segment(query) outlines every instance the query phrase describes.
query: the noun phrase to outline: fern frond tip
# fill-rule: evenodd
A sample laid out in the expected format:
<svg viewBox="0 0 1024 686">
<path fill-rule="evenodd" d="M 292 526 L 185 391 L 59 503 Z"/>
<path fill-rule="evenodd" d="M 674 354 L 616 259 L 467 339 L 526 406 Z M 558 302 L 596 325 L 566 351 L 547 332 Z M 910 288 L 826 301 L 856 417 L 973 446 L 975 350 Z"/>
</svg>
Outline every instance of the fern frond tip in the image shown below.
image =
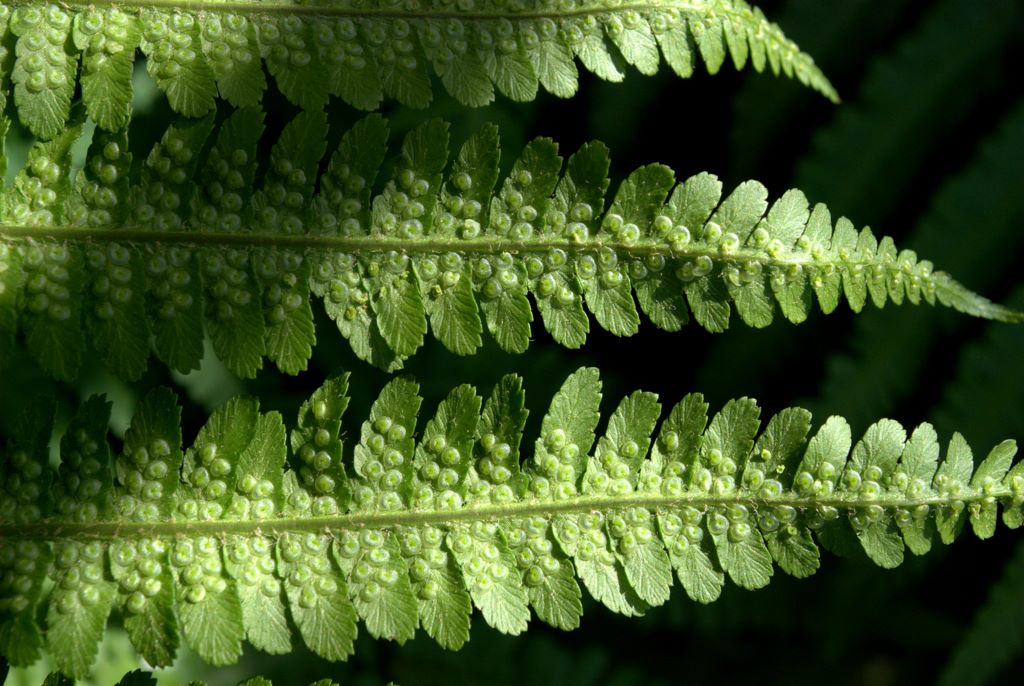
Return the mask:
<svg viewBox="0 0 1024 686">
<path fill-rule="evenodd" d="M 205 0 L 174 9 L 159 0 L 133 0 L 104 7 L 82 0 L 54 3 L 43 0 L 24 0 L 0 8 L 0 38 L 9 32 L 16 48 L 13 68 L 14 98 L 21 120 L 36 136 L 46 139 L 59 133 L 67 119 L 77 79 L 88 114 L 100 127 L 112 131 L 126 127 L 131 113 L 133 63 L 137 47 L 145 55 L 149 72 L 176 112 L 194 118 L 211 112 L 219 95 L 238 107 L 258 105 L 266 86 L 263 64 L 287 99 L 305 109 L 320 109 L 332 94 L 363 110 L 377 109 L 384 98 L 422 109 L 432 101 L 432 73 L 462 105 L 481 106 L 492 102 L 497 91 L 516 101 L 532 100 L 541 87 L 557 96 L 571 97 L 578 88 L 577 60 L 599 77 L 617 82 L 625 76 L 620 66 L 627 63 L 645 74 L 654 74 L 663 58 L 679 76 L 688 77 L 699 58 L 713 74 L 728 56 L 738 69 L 750 62 L 755 69 L 793 77 L 836 101 L 834 90 L 812 61 L 759 12 L 740 0 L 693 3 L 676 0 L 641 0 L 625 7 L 603 0 L 582 0 L 572 3 L 510 3 L 503 0 L 477 0 L 456 5 L 439 0 L 417 3 L 412 9 L 389 2 L 338 2 L 334 0 L 223 3 Z"/>
</svg>

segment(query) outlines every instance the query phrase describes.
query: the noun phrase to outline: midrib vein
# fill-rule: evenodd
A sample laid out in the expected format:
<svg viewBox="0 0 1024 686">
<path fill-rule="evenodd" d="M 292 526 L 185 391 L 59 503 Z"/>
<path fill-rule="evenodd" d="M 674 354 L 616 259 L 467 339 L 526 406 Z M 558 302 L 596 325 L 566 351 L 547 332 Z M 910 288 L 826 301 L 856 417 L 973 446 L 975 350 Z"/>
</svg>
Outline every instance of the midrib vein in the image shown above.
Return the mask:
<svg viewBox="0 0 1024 686">
<path fill-rule="evenodd" d="M 785 506 L 805 510 L 830 505 L 841 512 L 875 505 L 889 512 L 898 509 L 911 509 L 924 505 L 933 508 L 984 502 L 988 498 L 1001 499 L 1014 496 L 1009 487 L 986 492 L 954 496 L 933 496 L 918 498 L 887 496 L 864 498 L 842 493 L 827 497 L 782 497 L 768 499 L 746 496 L 713 496 L 703 493 L 668 496 L 656 494 L 638 494 L 627 497 L 586 496 L 560 501 L 529 500 L 510 504 L 466 507 L 455 510 L 406 510 L 382 512 L 357 512 L 331 516 L 286 516 L 261 520 L 125 522 L 103 521 L 84 523 L 49 521 L 22 524 L 0 523 L 0 539 L 17 540 L 107 539 L 112 540 L 127 538 L 250 535 L 272 535 L 432 525 L 441 527 L 484 521 L 497 521 L 534 516 L 549 517 L 594 512 L 605 513 L 633 508 L 642 508 L 658 513 L 670 512 L 687 506 L 702 509 L 744 504 L 756 513 L 758 509 Z"/>
<path fill-rule="evenodd" d="M 408 239 L 386 236 L 362 236 L 352 237 L 311 235 L 307 234 L 226 233 L 191 231 L 175 231 L 161 232 L 131 228 L 113 229 L 42 227 L 0 225 L 0 241 L 19 242 L 38 240 L 54 240 L 87 244 L 105 242 L 130 243 L 155 246 L 176 245 L 195 247 L 274 248 L 337 252 L 358 255 L 385 254 L 395 252 L 410 255 L 437 255 L 451 252 L 471 255 L 530 254 L 545 254 L 558 248 L 568 253 L 591 253 L 610 248 L 621 256 L 632 257 L 662 256 L 668 259 L 685 260 L 705 256 L 722 263 L 774 265 L 778 266 L 809 265 L 840 267 L 880 267 L 899 272 L 903 267 L 900 261 L 844 259 L 839 256 L 827 255 L 825 259 L 818 259 L 809 253 L 793 253 L 772 257 L 753 249 L 739 248 L 731 252 L 724 252 L 716 247 L 694 243 L 679 252 L 665 244 L 639 243 L 630 245 L 622 242 L 591 239 L 583 243 L 557 238 L 547 238 L 519 241 L 501 237 Z"/>
<path fill-rule="evenodd" d="M 685 13 L 699 13 L 712 16 L 740 17 L 744 14 L 730 5 L 668 0 L 651 0 L 647 2 L 626 2 L 616 5 L 595 5 L 566 10 L 528 11 L 503 10 L 491 12 L 388 8 L 380 7 L 346 7 L 321 0 L 300 5 L 289 2 L 272 1 L 248 2 L 233 0 L 223 2 L 195 0 L 64 0 L 59 4 L 77 10 L 110 7 L 139 10 L 144 9 L 179 10 L 191 12 L 230 13 L 260 15 L 290 15 L 336 17 L 487 20 L 504 18 L 515 19 L 557 19 L 627 12 L 644 12 L 673 9 Z M 15 0 L 13 6 L 41 4 L 30 0 Z"/>
</svg>

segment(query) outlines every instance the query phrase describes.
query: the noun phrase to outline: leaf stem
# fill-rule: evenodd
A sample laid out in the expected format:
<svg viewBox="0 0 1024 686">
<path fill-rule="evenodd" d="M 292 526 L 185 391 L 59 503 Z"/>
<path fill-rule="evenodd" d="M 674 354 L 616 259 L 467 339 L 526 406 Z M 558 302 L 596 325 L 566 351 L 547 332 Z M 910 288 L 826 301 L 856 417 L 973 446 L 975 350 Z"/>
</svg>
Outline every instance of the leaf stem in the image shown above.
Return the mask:
<svg viewBox="0 0 1024 686">
<path fill-rule="evenodd" d="M 659 255 L 675 259 L 692 259 L 707 255 L 717 262 L 743 265 L 753 263 L 776 266 L 809 265 L 843 267 L 878 267 L 878 261 L 849 259 L 817 259 L 808 253 L 771 257 L 758 250 L 739 248 L 732 252 L 724 252 L 716 247 L 694 243 L 679 251 L 663 243 L 645 242 L 630 244 L 598 237 L 580 243 L 562 238 L 544 238 L 521 241 L 498 236 L 487 236 L 473 239 L 457 238 L 433 238 L 409 239 L 386 236 L 359 236 L 351 237 L 307 234 L 225 233 L 189 231 L 156 231 L 135 227 L 111 229 L 22 226 L 0 224 L 0 241 L 19 242 L 42 240 L 68 241 L 85 243 L 116 242 L 161 245 L 170 244 L 196 248 L 206 246 L 229 247 L 274 248 L 341 252 L 355 255 L 397 252 L 409 255 L 428 255 L 452 252 L 472 255 L 527 254 L 545 254 L 558 248 L 569 253 L 589 253 L 611 248 L 621 256 L 636 257 Z M 880 266 L 896 271 L 902 269 L 899 261 Z"/>
<path fill-rule="evenodd" d="M 289 516 L 260 520 L 127 522 L 103 521 L 85 523 L 63 522 L 41 522 L 25 524 L 0 523 L 0 538 L 9 540 L 114 539 L 137 537 L 268 535 L 430 525 L 436 526 L 537 516 L 543 517 L 644 508 L 656 513 L 665 513 L 685 507 L 707 508 L 746 505 L 756 512 L 760 508 L 787 506 L 805 510 L 829 505 L 841 511 L 878 505 L 887 511 L 916 508 L 923 505 L 940 508 L 980 503 L 991 497 L 997 500 L 1014 497 L 1010 488 L 1001 488 L 988 493 L 979 492 L 965 496 L 940 496 L 920 498 L 883 497 L 867 498 L 841 493 L 826 497 L 786 495 L 775 498 L 732 497 L 695 493 L 672 496 L 650 493 L 635 494 L 627 497 L 585 496 L 559 501 L 524 500 L 514 504 L 469 506 L 454 510 L 408 510 L 381 512 L 369 511 L 327 516 Z"/>
</svg>

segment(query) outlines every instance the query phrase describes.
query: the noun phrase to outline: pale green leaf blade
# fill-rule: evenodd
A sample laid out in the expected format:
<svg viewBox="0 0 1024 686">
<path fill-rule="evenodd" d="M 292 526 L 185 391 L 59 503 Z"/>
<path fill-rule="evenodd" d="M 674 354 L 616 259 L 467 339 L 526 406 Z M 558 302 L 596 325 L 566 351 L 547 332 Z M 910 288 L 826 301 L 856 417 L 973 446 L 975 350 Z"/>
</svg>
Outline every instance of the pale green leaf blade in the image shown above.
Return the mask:
<svg viewBox="0 0 1024 686">
<path fill-rule="evenodd" d="M 235 649 L 242 637 L 263 651 L 278 654 L 291 650 L 290 630 L 287 624 L 280 581 L 274 576 L 273 550 L 268 540 L 261 537 L 246 538 L 238 536 L 229 538 L 223 545 L 224 567 L 230 578 L 221 594 L 231 596 L 218 600 L 227 607 L 225 614 L 231 621 L 220 626 L 224 653 Z M 278 413 L 256 416 L 248 443 L 234 462 L 229 481 L 230 503 L 224 516 L 229 519 L 267 519 L 282 511 L 284 506 L 282 472 L 286 458 L 284 425 Z M 237 414 L 231 425 L 243 424 Z M 212 625 L 223 619 L 208 621 Z M 316 403 L 316 395 L 310 402 Z"/>
<path fill-rule="evenodd" d="M 584 293 L 589 308 L 603 328 L 618 336 L 633 336 L 639 329 L 640 320 L 632 294 L 632 286 L 629 277 L 616 270 L 608 270 L 596 279 L 592 278 L 584 280 Z"/>
<path fill-rule="evenodd" d="M 453 527 L 448 536 L 447 543 L 462 570 L 464 579 L 474 603 L 480 610 L 487 623 L 503 633 L 515 635 L 526 630 L 529 619 L 528 601 L 522 578 L 515 572 L 517 568 L 516 562 L 499 528 L 494 524 L 475 527 Z"/>
<path fill-rule="evenodd" d="M 139 378 L 146 369 L 149 353 L 149 328 L 146 315 L 145 290 L 145 268 L 142 256 L 128 245 L 112 243 L 102 247 L 93 247 L 84 251 L 90 273 L 84 288 L 83 314 L 87 328 L 94 340 L 94 348 L 102 357 L 106 365 L 122 378 L 132 380 Z M 79 214 L 84 224 L 101 226 L 111 222 L 125 221 L 130 210 L 128 203 L 118 203 L 113 207 L 109 206 L 109 197 L 130 197 L 131 156 L 127 131 L 110 133 L 97 129 L 89 149 L 85 167 L 76 178 L 72 212 Z"/>
<path fill-rule="evenodd" d="M 142 28 L 141 48 L 147 59 L 147 71 L 167 96 L 172 108 L 177 112 L 189 117 L 200 117 L 214 110 L 217 91 L 213 69 L 208 61 L 201 57 L 200 23 L 194 15 L 187 13 L 178 13 L 157 9 L 142 8 L 139 15 Z"/>
<path fill-rule="evenodd" d="M 180 629 L 174 609 L 173 582 L 166 544 L 160 539 L 143 539 L 137 542 L 117 542 L 111 548 L 111 573 L 119 585 L 117 603 L 124 617 L 124 626 L 135 649 L 146 661 L 155 666 L 168 666 L 173 662 L 180 642 Z"/>
<path fill-rule="evenodd" d="M 401 51 L 394 60 L 380 60 L 380 81 L 384 96 L 393 98 L 403 105 L 415 108 L 426 108 L 432 101 L 432 88 L 425 55 L 417 42 L 407 40 L 409 28 L 407 24 L 403 25 L 381 18 L 374 18 L 363 22 L 363 29 L 367 38 L 368 52 L 372 54 L 379 54 L 393 45 L 399 40 L 405 40 Z"/>
<path fill-rule="evenodd" d="M 1006 440 L 994 447 L 989 454 L 976 469 L 970 484 L 971 488 L 985 493 L 989 493 L 996 489 L 1007 473 L 1012 465 L 1012 461 L 1017 451 L 1016 443 L 1011 440 Z M 995 532 L 997 513 L 996 502 L 991 502 L 973 503 L 969 509 L 970 521 L 976 536 L 981 539 L 990 538 Z"/>
<path fill-rule="evenodd" d="M 799 490 L 802 483 L 807 484 L 807 488 L 816 490 L 823 483 L 827 483 L 829 491 L 837 484 L 846 464 L 852 443 L 852 431 L 847 421 L 840 417 L 833 416 L 828 418 L 809 441 L 802 460 L 796 470 L 794 485 Z"/>
<path fill-rule="evenodd" d="M 165 388 L 157 388 L 147 394 L 137 408 L 125 436 L 123 454 L 117 458 L 115 474 L 118 483 L 122 485 L 140 481 L 144 484 L 140 490 L 150 488 L 162 497 L 141 502 L 135 497 L 118 504 L 121 514 L 133 520 L 154 520 L 161 516 L 170 516 L 174 510 L 173 499 L 180 483 L 180 472 L 183 459 L 182 454 L 181 411 L 174 393 Z"/>
<path fill-rule="evenodd" d="M 471 386 L 461 385 L 452 390 L 439 406 L 434 416 L 427 424 L 415 453 L 415 466 L 418 472 L 414 484 L 413 507 L 420 508 L 434 505 L 443 508 L 455 507 L 462 503 L 467 495 L 467 478 L 472 460 L 473 444 L 476 438 L 482 400 Z M 457 556 L 473 554 L 477 547 L 474 543 L 458 551 Z M 487 542 L 496 534 L 490 533 L 477 542 Z"/>
<path fill-rule="evenodd" d="M 327 124 L 324 112 L 302 112 L 288 124 L 271 152 L 271 165 L 262 190 L 253 197 L 253 204 L 257 225 L 266 228 L 276 228 L 288 234 L 296 234 L 308 231 L 310 219 L 307 215 L 312 197 L 319 160 L 324 155 Z M 299 251 L 282 250 L 255 261 L 254 269 L 263 289 L 263 315 L 267 323 L 266 334 L 267 355 L 285 373 L 296 374 L 306 368 L 316 339 L 310 299 L 310 259 Z"/>
<path fill-rule="evenodd" d="M 471 355 L 481 346 L 482 324 L 467 267 L 461 271 L 450 270 L 443 273 L 439 284 L 425 291 L 424 307 L 430 318 L 431 328 L 435 336 L 452 352 L 462 355 Z M 521 307 L 517 310 L 508 311 L 508 306 L 498 305 L 494 320 L 500 322 L 494 335 L 504 349 L 519 348 L 520 353 L 526 346 L 518 341 L 523 337 L 516 332 L 521 329 L 525 317 L 528 342 L 528 323 L 533 316 L 525 296 L 520 299 L 525 303 L 525 308 Z M 504 294 L 499 303 L 508 303 L 509 297 Z M 516 304 L 520 301 L 511 301 Z"/>
<path fill-rule="evenodd" d="M 608 538 L 602 530 L 604 526 L 603 517 L 595 514 L 556 518 L 554 522 L 554 534 L 564 551 L 573 558 L 577 574 L 592 597 L 614 612 L 627 616 L 640 616 L 647 606 L 632 588 L 621 565 L 608 546 Z"/>
<path fill-rule="evenodd" d="M 954 433 L 946 450 L 946 456 L 935 475 L 935 485 L 942 495 L 955 495 L 966 487 L 971 479 L 971 472 L 974 467 L 974 460 L 970 446 L 961 434 Z M 962 504 L 955 504 L 935 512 L 935 524 L 943 543 L 950 544 L 963 525 L 967 517 Z"/>
<path fill-rule="evenodd" d="M 260 54 L 255 31 L 255 23 L 247 17 L 238 14 L 222 17 L 215 13 L 208 13 L 200 24 L 201 49 L 209 61 L 219 94 L 237 108 L 251 107 L 259 104 L 267 84 L 261 65 Z"/>
<path fill-rule="evenodd" d="M 20 309 L 27 347 L 44 370 L 59 379 L 70 380 L 75 378 L 85 352 L 85 341 L 81 335 L 81 318 L 82 290 L 85 275 L 81 247 L 71 244 L 50 243 L 28 246 L 20 262 L 25 270 L 25 304 Z M 6 213 L 22 222 L 44 222 L 64 219 L 67 200 L 73 197 L 69 179 L 72 145 L 81 131 L 81 121 L 77 121 L 51 141 L 37 142 L 29 151 L 27 165 L 15 178 L 12 187 L 6 190 Z M 50 194 L 55 203 L 46 200 Z"/>
<path fill-rule="evenodd" d="M 549 92 L 558 97 L 567 98 L 575 94 L 578 88 L 579 74 L 573 58 L 572 50 L 560 41 L 553 24 L 546 24 L 541 24 L 539 48 L 540 52 L 537 59 L 537 74 L 541 85 Z"/>
<path fill-rule="evenodd" d="M 197 555 L 197 561 L 183 567 L 178 582 L 180 588 L 184 586 L 184 597 L 176 603 L 182 631 L 190 646 L 207 662 L 214 665 L 225 665 L 237 662 L 242 653 L 242 640 L 245 634 L 241 604 L 233 579 L 226 579 L 220 572 L 203 574 L 201 570 L 215 568 L 220 570 L 220 546 L 211 544 L 212 555 Z M 198 583 L 188 583 L 193 577 L 198 577 Z M 179 555 L 179 544 L 172 555 Z"/>
<path fill-rule="evenodd" d="M 329 660 L 342 660 L 353 653 L 353 643 L 357 633 L 355 609 L 347 597 L 347 587 L 329 554 L 330 542 L 327 536 L 311 533 L 304 535 L 285 535 L 278 541 L 276 553 L 291 616 L 307 646 L 318 655 Z"/>
<path fill-rule="evenodd" d="M 353 532 L 333 542 L 334 555 L 343 569 L 349 566 L 348 579 L 350 597 L 371 635 L 378 638 L 387 638 L 403 643 L 413 637 L 418 623 L 417 600 L 413 591 L 406 562 L 402 555 L 398 540 L 392 532 L 366 531 L 359 537 Z"/>
<path fill-rule="evenodd" d="M 724 62 L 726 55 L 726 48 L 723 36 L 721 18 L 714 17 L 694 18 L 689 20 L 689 29 L 702 56 L 708 73 L 713 75 L 717 73 Z"/>
<path fill-rule="evenodd" d="M 100 128 L 115 132 L 127 127 L 131 114 L 133 93 L 132 78 L 135 50 L 139 45 L 141 37 L 137 23 L 125 13 L 117 9 L 108 8 L 104 10 L 87 10 L 76 15 L 73 22 L 72 35 L 75 47 L 82 51 L 82 72 L 80 76 L 83 100 L 89 115 Z"/>
<path fill-rule="evenodd" d="M 370 111 L 379 108 L 383 95 L 379 66 L 374 51 L 367 48 L 367 42 L 359 36 L 359 25 L 349 17 L 332 20 L 314 20 L 314 30 L 319 46 L 320 60 L 326 64 L 331 93 L 335 94 L 358 109 Z"/>
<path fill-rule="evenodd" d="M 926 492 L 934 477 L 938 464 L 940 447 L 935 430 L 930 424 L 925 423 L 915 429 L 906 444 L 899 464 L 905 476 L 907 496 L 919 497 Z M 905 543 L 914 554 L 922 555 L 930 550 L 935 529 L 934 521 L 929 517 L 920 515 L 927 514 L 922 510 L 913 510 L 909 519 L 898 519 Z M 901 479 L 898 472 L 896 479 Z"/>
<path fill-rule="evenodd" d="M 58 668 L 65 673 L 80 678 L 88 677 L 115 601 L 117 587 L 105 565 L 107 544 L 95 541 L 64 541 L 54 547 L 53 568 L 50 575 L 55 585 L 49 596 L 46 638 L 48 650 Z M 106 437 L 111 405 L 94 395 L 82 405 L 61 441 L 61 451 L 68 459 L 63 460 L 54 485 L 55 499 L 65 511 L 85 522 L 111 518 L 114 513 L 112 460 Z M 69 459 L 74 455 L 80 459 Z"/>
<path fill-rule="evenodd" d="M 572 564 L 562 551 L 548 521 L 543 518 L 533 517 L 514 521 L 507 525 L 503 525 L 502 530 L 517 563 L 530 605 L 534 608 L 539 619 L 557 628 L 568 630 L 578 627 L 582 613 L 581 593 Z M 501 502 L 501 497 L 494 497 L 496 501 Z M 510 417 L 508 421 L 517 421 Z"/>
<path fill-rule="evenodd" d="M 73 46 L 70 40 L 73 15 L 54 4 L 44 8 L 29 6 L 15 8 L 10 19 L 10 30 L 18 39 L 15 49 L 15 61 L 11 76 L 14 87 L 14 99 L 22 123 L 39 139 L 50 140 L 64 131 L 71 113 L 71 101 L 75 90 L 78 55 L 70 51 Z"/>
<path fill-rule="evenodd" d="M 203 352 L 202 290 L 195 250 L 176 246 L 165 253 L 155 253 L 146 261 L 148 314 L 157 357 L 181 372 L 198 368 Z M 140 183 L 134 190 L 134 220 L 143 224 L 152 225 L 159 231 L 179 230 L 190 220 L 191 202 L 194 186 L 191 182 L 200 157 L 195 153 L 202 149 L 213 127 L 213 116 L 208 116 L 202 119 L 182 122 L 169 128 L 147 158 Z"/>
<path fill-rule="evenodd" d="M 861 528 L 855 528 L 855 532 L 869 558 L 883 568 L 892 569 L 902 564 L 904 557 L 904 542 L 896 528 L 895 522 L 872 522 Z"/>
<path fill-rule="evenodd" d="M 292 102 L 306 110 L 318 110 L 326 104 L 328 97 L 328 72 L 325 62 L 316 53 L 317 39 L 314 33 L 313 21 L 303 21 L 293 16 L 281 19 L 275 16 L 259 17 L 257 24 L 257 38 L 269 72 L 273 76 L 280 91 Z"/>
<path fill-rule="evenodd" d="M 250 541 L 244 536 L 237 536 L 228 539 L 225 544 L 225 568 L 234 580 L 238 595 L 245 638 L 253 647 L 271 654 L 283 654 L 292 651 L 291 632 L 287 618 L 282 584 L 274 573 L 275 563 L 271 542 L 261 536 Z"/>
<path fill-rule="evenodd" d="M 706 542 L 692 543 L 679 550 L 670 549 L 670 557 L 681 582 L 689 597 L 695 601 L 705 604 L 712 602 L 718 598 L 724 585 L 725 576 L 713 559 L 713 552 L 710 539 Z"/>
<path fill-rule="evenodd" d="M 453 650 L 462 647 L 469 638 L 471 603 L 469 594 L 454 557 L 444 545 L 444 534 L 441 529 L 426 526 L 414 528 L 407 528 L 399 532 L 403 553 L 410 562 L 410 574 L 413 590 L 417 597 L 420 623 L 429 635 L 443 647 Z"/>
<path fill-rule="evenodd" d="M 259 297 L 254 297 L 254 292 L 258 287 L 250 261 L 243 250 L 210 249 L 200 254 L 204 307 L 204 323 L 218 357 L 230 371 L 243 378 L 252 378 L 262 366 L 266 349 L 264 316 Z M 223 231 L 234 232 L 243 228 L 244 209 L 250 202 L 258 158 L 256 151 L 258 140 L 264 129 L 262 111 L 245 107 L 236 111 L 221 127 L 215 144 L 200 175 L 201 184 L 193 201 L 198 230 L 210 232 Z M 214 188 L 219 195 L 214 198 Z M 230 189 L 226 194 L 224 185 Z"/>
<path fill-rule="evenodd" d="M 810 533 L 806 528 L 786 527 L 773 531 L 765 532 L 764 539 L 773 560 L 786 573 L 797 578 L 805 578 L 815 573 L 820 565 L 820 555 L 819 550 Z"/>
<path fill-rule="evenodd" d="M 468 50 L 455 56 L 448 44 L 445 24 L 439 21 L 428 21 L 419 24 L 419 38 L 425 54 L 431 63 L 446 90 L 462 104 L 471 107 L 479 107 L 486 106 L 494 100 L 494 89 L 490 76 L 480 55 Z M 459 24 L 459 30 L 464 28 Z"/>
<path fill-rule="evenodd" d="M 63 569 L 54 580 L 58 585 L 51 594 L 47 618 L 46 638 L 49 652 L 57 668 L 63 672 L 79 678 L 87 677 L 96 658 L 98 646 L 105 632 L 107 619 L 113 608 L 116 595 L 116 585 L 101 570 L 92 577 L 98 579 L 97 583 L 82 582 L 69 573 L 69 569 Z M 62 561 L 83 557 L 94 565 L 102 564 L 104 548 L 94 542 L 89 549 L 85 544 L 69 543 L 59 548 L 54 560 L 59 567 Z M 94 552 L 100 554 L 87 557 L 83 554 Z"/>
<path fill-rule="evenodd" d="M 581 591 L 575 577 L 574 570 L 569 559 L 560 559 L 558 568 L 552 573 L 551 569 L 543 570 L 542 582 L 532 585 L 534 578 L 528 571 L 525 580 L 530 603 L 540 620 L 554 627 L 564 630 L 573 630 L 579 626 L 583 610 L 581 600 Z"/>
<path fill-rule="evenodd" d="M 1003 481 L 1004 485 L 1012 489 L 1014 496 L 1009 505 L 1004 507 L 1002 520 L 1010 529 L 1015 529 L 1024 524 L 1024 478 L 1024 469 L 1019 462 L 1009 472 Z"/>
<path fill-rule="evenodd" d="M 656 606 L 665 603 L 669 598 L 672 581 L 672 567 L 664 547 L 656 537 L 653 530 L 653 521 L 647 512 L 646 526 L 634 526 L 634 531 L 630 532 L 635 538 L 628 538 L 629 534 L 620 538 L 623 551 L 618 556 L 630 585 L 644 602 L 652 606 Z"/>
<path fill-rule="evenodd" d="M 842 271 L 832 268 L 815 266 L 809 270 L 808 279 L 817 297 L 819 305 L 823 313 L 828 314 L 832 313 L 838 305 L 842 291 Z M 807 242 L 812 254 L 822 254 L 826 252 L 831 241 L 832 227 L 831 214 L 825 205 L 820 203 L 815 205 L 809 217 L 803 237 Z"/>
<path fill-rule="evenodd" d="M 575 473 L 581 476 L 586 462 L 586 456 L 594 442 L 601 398 L 601 384 L 598 370 L 593 368 L 582 368 L 568 377 L 552 400 L 550 407 L 542 422 L 541 436 L 536 442 L 534 459 L 541 468 L 543 457 L 553 451 L 566 454 L 571 458 L 569 462 L 574 468 Z"/>
<path fill-rule="evenodd" d="M 646 18 L 642 15 L 636 16 L 630 16 L 624 21 L 613 15 L 605 21 L 605 27 L 606 33 L 628 63 L 632 65 L 643 74 L 652 75 L 657 72 L 659 61 L 659 55 L 657 43 Z"/>
<path fill-rule="evenodd" d="M 749 523 L 738 517 L 727 518 L 725 514 L 712 512 L 709 516 L 708 527 L 716 546 L 721 567 L 738 586 L 752 590 L 764 587 L 769 583 L 773 572 L 771 556 L 759 531 Z"/>
</svg>

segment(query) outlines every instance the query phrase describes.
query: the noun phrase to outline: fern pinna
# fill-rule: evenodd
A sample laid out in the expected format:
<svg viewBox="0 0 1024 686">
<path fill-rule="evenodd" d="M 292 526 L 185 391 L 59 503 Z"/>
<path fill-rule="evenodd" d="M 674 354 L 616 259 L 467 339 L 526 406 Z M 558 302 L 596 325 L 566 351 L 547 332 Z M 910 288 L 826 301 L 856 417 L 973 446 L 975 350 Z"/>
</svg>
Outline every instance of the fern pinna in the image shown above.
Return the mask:
<svg viewBox="0 0 1024 686">
<path fill-rule="evenodd" d="M 767 586 L 775 566 L 796 577 L 810 576 L 819 566 L 819 544 L 836 551 L 857 544 L 883 568 L 902 564 L 905 548 L 923 555 L 937 538 L 949 544 L 968 522 L 980 538 L 993 535 L 1000 506 L 1006 526 L 1024 524 L 1024 463 L 1011 463 L 1017 447 L 1011 440 L 998 444 L 976 468 L 967 443 L 955 433 L 943 454 L 932 426 L 923 423 L 909 435 L 895 420 L 879 420 L 854 445 L 846 421 L 832 416 L 812 434 L 809 412 L 787 408 L 761 426 L 759 407 L 748 398 L 731 401 L 711 418 L 700 394 L 687 395 L 657 427 L 662 410 L 656 395 L 637 391 L 622 400 L 595 443 L 602 390 L 597 370 L 585 367 L 570 376 L 553 399 L 530 457 L 521 461 L 520 444 L 527 412 L 520 378 L 506 375 L 484 402 L 467 384 L 454 389 L 420 430 L 418 386 L 408 378 L 393 379 L 379 394 L 351 452 L 343 449 L 341 421 L 347 405 L 347 375 L 330 379 L 305 402 L 290 433 L 276 412 L 261 414 L 256 400 L 237 398 L 216 410 L 184 455 L 176 396 L 167 389 L 155 389 L 141 402 L 117 456 L 106 441 L 109 404 L 98 396 L 85 401 L 60 442 L 61 465 L 54 471 L 47 460 L 53 401 L 30 402 L 4 447 L 0 483 L 0 653 L 16 666 L 33 662 L 45 646 L 61 672 L 87 675 L 110 613 L 117 609 L 136 648 L 151 665 L 170 664 L 182 638 L 211 664 L 230 664 L 240 657 L 243 641 L 272 654 L 291 650 L 294 631 L 317 654 L 336 661 L 350 654 L 360 618 L 372 636 L 405 642 L 420 628 L 445 647 L 457 648 L 467 640 L 472 606 L 497 630 L 513 634 L 525 631 L 531 614 L 560 629 L 576 628 L 582 614 L 580 580 L 590 595 L 615 612 L 633 616 L 668 600 L 674 573 L 692 600 L 715 601 L 727 577 L 746 589 Z"/>
<path fill-rule="evenodd" d="M 148 71 L 176 111 L 193 118 L 213 111 L 218 94 L 236 106 L 258 105 L 267 86 L 263 63 L 285 97 L 304 108 L 319 109 L 332 94 L 363 110 L 377 109 L 385 97 L 413 107 L 425 107 L 432 99 L 431 72 L 462 105 L 481 106 L 492 102 L 496 90 L 516 101 L 534 100 L 540 87 L 560 97 L 571 97 L 578 89 L 577 57 L 586 69 L 609 81 L 621 81 L 627 64 L 648 75 L 657 72 L 661 55 L 678 76 L 689 77 L 698 58 L 714 74 L 728 57 L 740 69 L 749 61 L 757 71 L 784 72 L 836 100 L 836 93 L 812 61 L 758 11 L 741 0 L 645 0 L 624 4 L 607 0 L 289 0 L 198 1 L 176 8 L 164 0 L 66 1 L 46 5 L 36 0 L 20 0 L 0 6 L 0 37 L 17 38 L 11 75 L 19 116 L 37 137 L 53 138 L 65 127 L 78 80 L 85 109 L 99 126 L 112 131 L 126 127 L 131 114 L 133 64 L 137 47 L 145 54 Z"/>
<path fill-rule="evenodd" d="M 662 165 L 643 166 L 623 181 L 606 207 L 609 156 L 602 143 L 585 144 L 564 166 L 554 141 L 539 138 L 528 145 L 500 185 L 498 129 L 490 124 L 471 137 L 448 169 L 448 124 L 432 119 L 408 133 L 391 179 L 378 192 L 373 185 L 386 154 L 387 123 L 372 114 L 348 130 L 320 178 L 317 167 L 325 153 L 326 117 L 322 112 L 301 112 L 280 134 L 258 189 L 254 189 L 263 115 L 243 107 L 213 132 L 212 116 L 173 125 L 150 153 L 133 184 L 127 134 L 95 130 L 84 170 L 70 181 L 70 150 L 81 129 L 75 125 L 51 141 L 37 143 L 0 205 L 0 353 L 13 344 L 20 329 L 42 368 L 60 378 L 73 379 L 91 346 L 122 378 L 137 379 L 146 368 L 151 335 L 157 356 L 182 372 L 199 366 L 205 332 L 230 370 L 243 377 L 253 377 L 267 356 L 288 374 L 305 369 L 315 340 L 311 296 L 317 296 L 359 357 L 393 371 L 421 345 L 428 329 L 451 351 L 466 355 L 480 348 L 484 325 L 503 350 L 523 352 L 531 340 L 532 294 L 546 330 L 567 348 L 582 347 L 591 324 L 584 303 L 602 328 L 624 337 L 639 330 L 639 308 L 659 328 L 678 331 L 691 317 L 710 332 L 726 330 L 733 307 L 746 324 L 760 328 L 772 322 L 776 305 L 792 323 L 806 319 L 815 296 L 823 312 L 834 311 L 843 295 L 853 310 L 887 301 L 940 303 L 977 316 L 1016 321 L 1021 316 L 968 291 L 929 263 L 841 217 L 834 225 L 825 206 L 810 207 L 802 192 L 791 190 L 769 206 L 763 185 L 746 181 L 723 200 L 717 178 L 701 173 L 677 185 L 673 171 Z"/>
</svg>

